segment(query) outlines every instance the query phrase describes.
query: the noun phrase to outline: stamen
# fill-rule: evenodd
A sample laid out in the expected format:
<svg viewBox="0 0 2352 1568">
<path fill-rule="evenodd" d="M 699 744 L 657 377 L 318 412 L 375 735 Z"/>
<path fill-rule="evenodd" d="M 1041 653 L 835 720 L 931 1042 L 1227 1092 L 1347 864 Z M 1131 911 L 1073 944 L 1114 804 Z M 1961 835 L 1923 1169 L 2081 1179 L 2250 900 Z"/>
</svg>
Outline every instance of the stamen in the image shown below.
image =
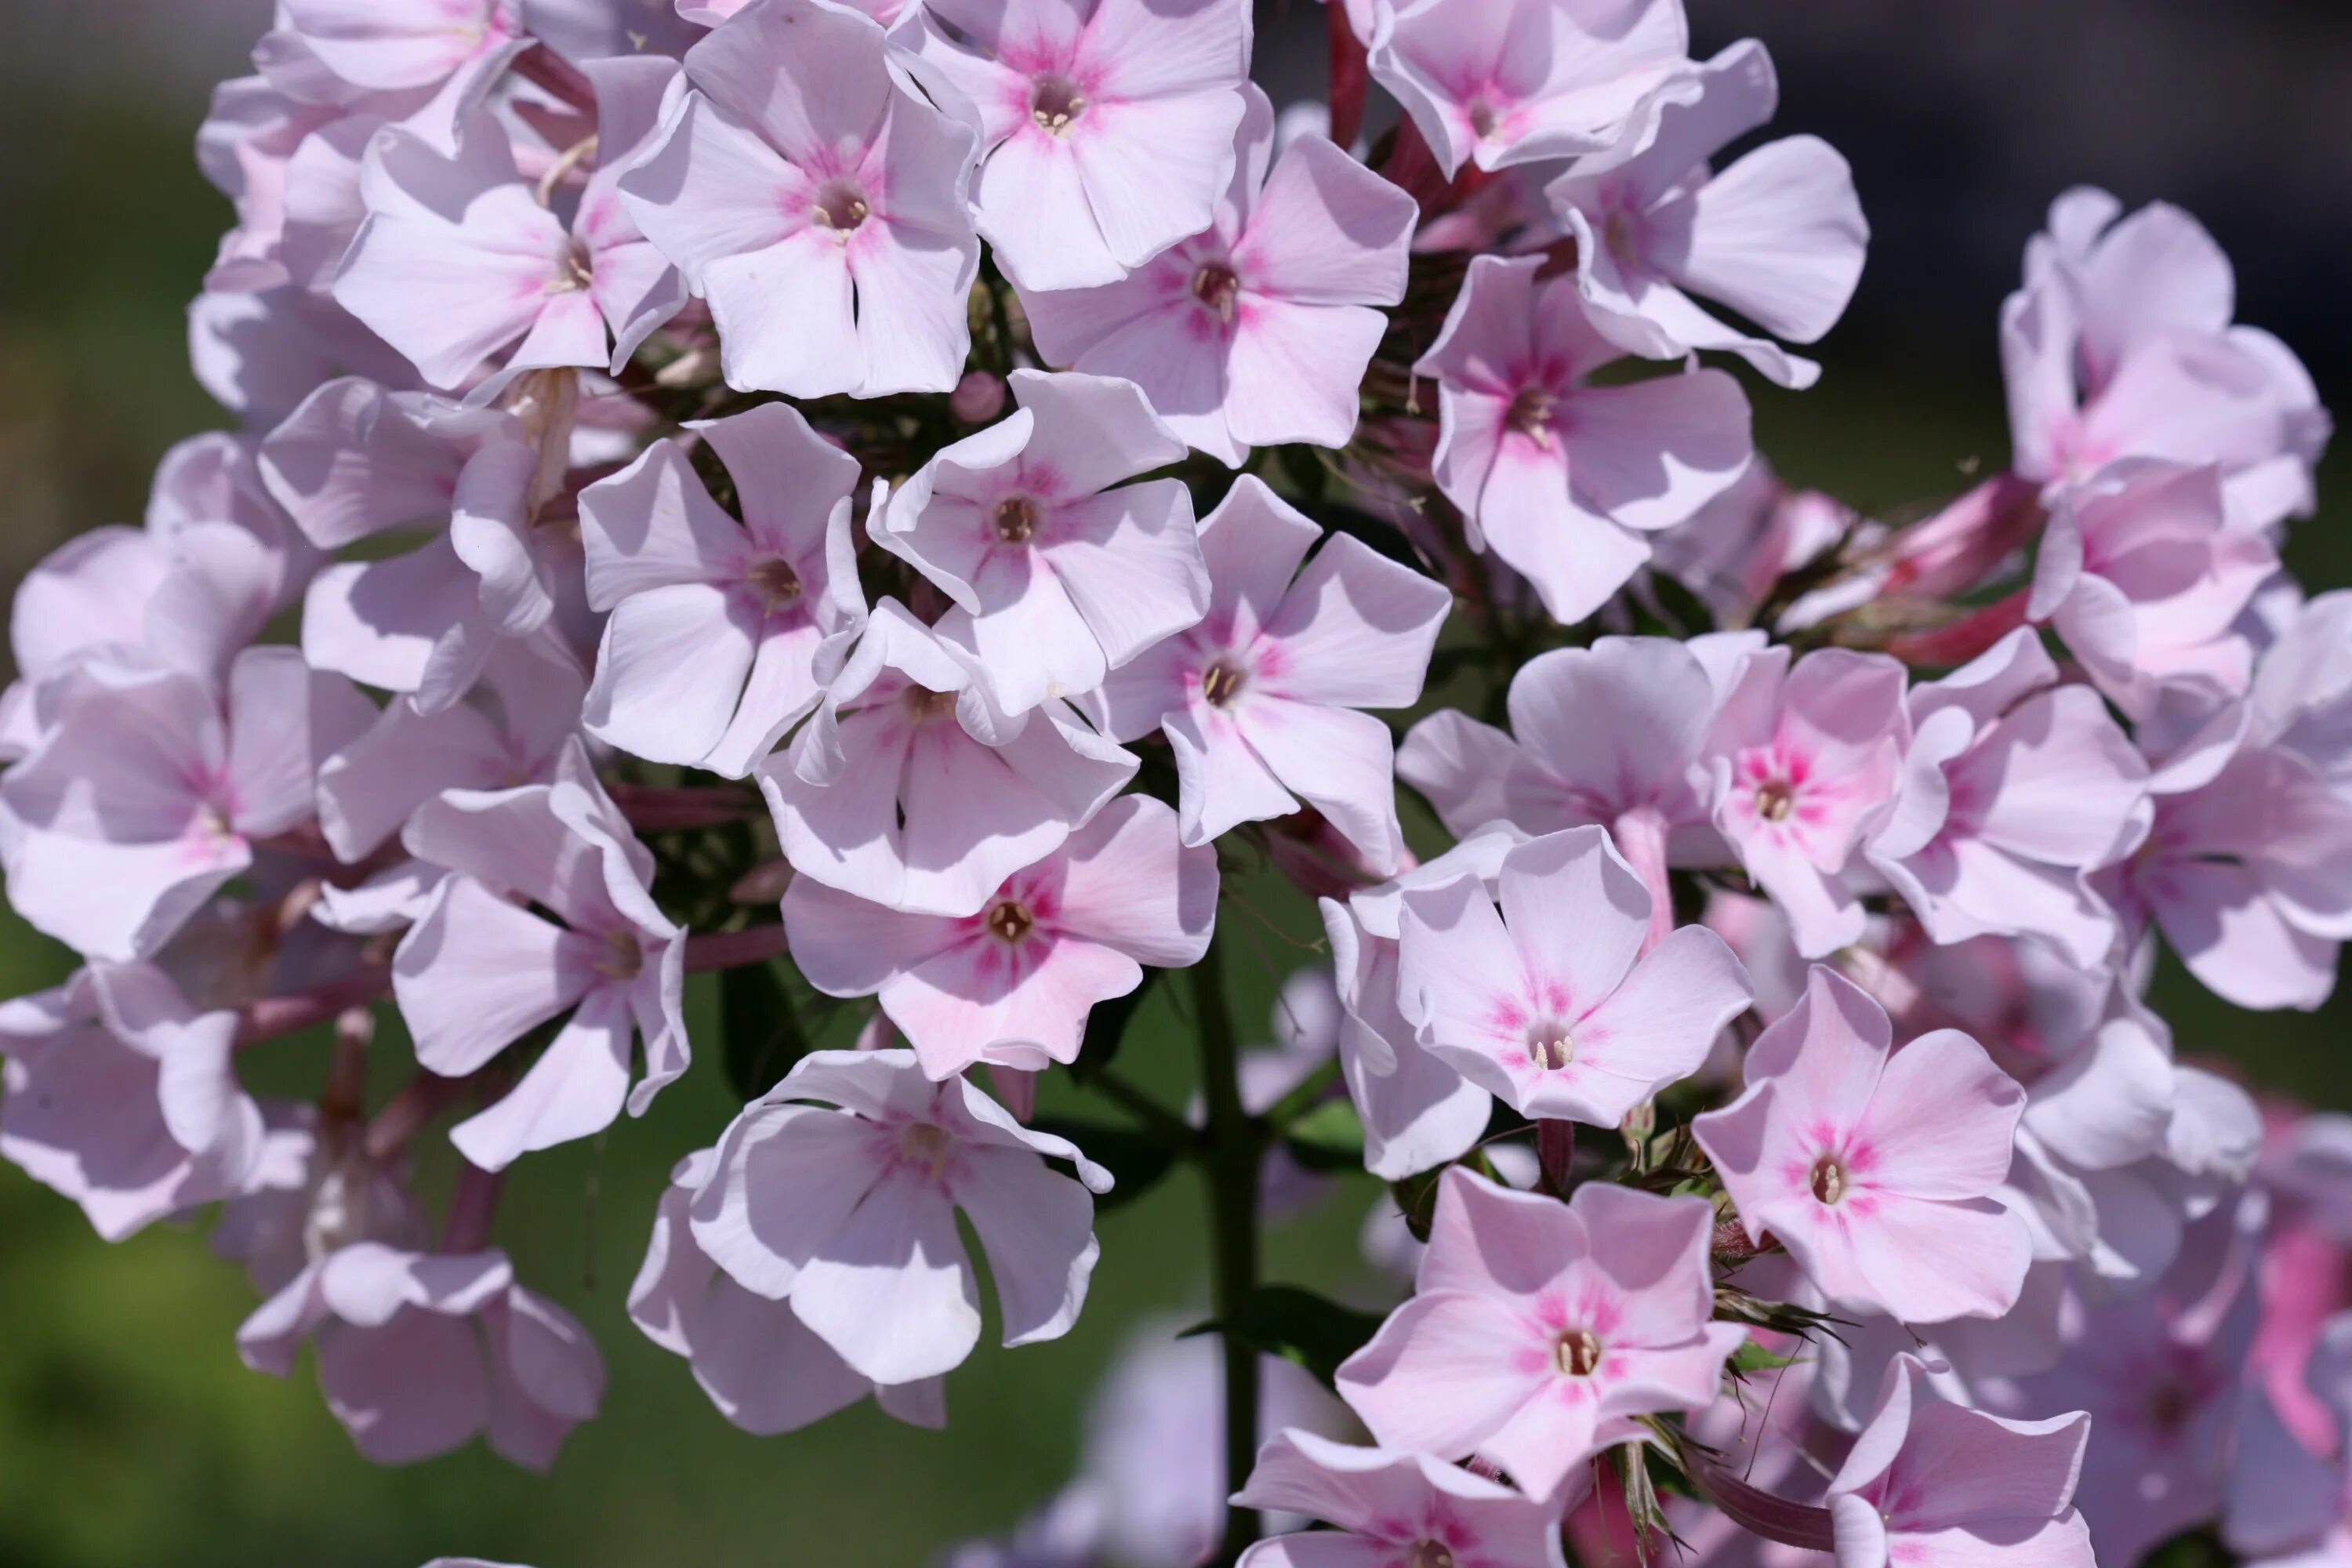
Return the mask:
<svg viewBox="0 0 2352 1568">
<path fill-rule="evenodd" d="M 1547 1071 L 1566 1068 L 1573 1059 L 1575 1043 L 1571 1033 L 1557 1025 L 1547 1023 L 1531 1031 L 1527 1043 L 1528 1058 L 1538 1070 Z"/>
<path fill-rule="evenodd" d="M 1009 900 L 997 903 L 985 916 L 985 925 L 992 935 L 1007 943 L 1016 943 L 1027 936 L 1034 927 L 1034 916 L 1024 903 Z"/>
<path fill-rule="evenodd" d="M 1234 320 L 1240 282 L 1237 275 L 1230 266 L 1210 262 L 1201 267 L 1192 277 L 1191 290 L 1197 300 L 1217 314 L 1221 321 L 1230 323 Z"/>
<path fill-rule="evenodd" d="M 599 973 L 614 980 L 625 982 L 635 979 L 643 969 L 644 956 L 640 943 L 633 932 L 615 931 L 604 933 L 607 952 L 596 962 L 595 967 Z"/>
<path fill-rule="evenodd" d="M 1551 424 L 1556 414 L 1558 399 L 1551 392 L 1541 386 L 1528 386 L 1521 390 L 1514 398 L 1506 416 L 1507 427 L 1532 439 L 1540 447 L 1549 448 L 1551 443 Z"/>
<path fill-rule="evenodd" d="M 1557 1370 L 1563 1374 L 1580 1377 L 1589 1376 L 1595 1371 L 1602 1359 L 1604 1346 L 1592 1330 L 1580 1328 L 1569 1331 L 1559 1337 L 1553 1349 L 1553 1363 Z"/>
<path fill-rule="evenodd" d="M 999 501 L 992 513 L 992 522 L 998 540 L 1007 543 L 1026 543 L 1034 534 L 1037 519 L 1034 502 L 1026 496 L 1009 496 Z"/>
<path fill-rule="evenodd" d="M 817 226 L 831 231 L 844 243 L 871 215 L 871 206 L 862 188 L 848 181 L 833 181 L 819 189 L 814 205 L 813 216 Z"/>
<path fill-rule="evenodd" d="M 1455 1559 L 1447 1545 L 1435 1540 L 1424 1538 L 1412 1543 L 1407 1552 L 1402 1568 L 1455 1568 Z"/>
<path fill-rule="evenodd" d="M 1087 100 L 1075 83 L 1063 76 L 1046 76 L 1036 79 L 1033 96 L 1032 120 L 1041 128 L 1056 136 L 1066 136 L 1087 108 Z"/>
<path fill-rule="evenodd" d="M 748 579 L 754 591 L 759 594 L 771 610 L 782 608 L 797 601 L 803 592 L 803 585 L 796 570 L 790 562 L 779 557 L 768 557 L 758 561 L 750 569 Z"/>
<path fill-rule="evenodd" d="M 1767 821 L 1776 823 L 1785 821 L 1792 813 L 1794 803 L 1794 790 L 1787 781 L 1773 779 L 1759 786 L 1754 796 L 1757 813 Z"/>
<path fill-rule="evenodd" d="M 1840 1161 L 1833 1155 L 1822 1155 L 1813 1166 L 1810 1181 L 1811 1190 L 1820 1203 L 1832 1205 L 1838 1204 L 1846 1194 L 1848 1183 L 1847 1173 Z"/>
<path fill-rule="evenodd" d="M 1202 699 L 1211 705 L 1222 709 L 1229 709 L 1237 701 L 1245 681 L 1244 672 L 1229 663 L 1219 661 L 1204 671 L 1202 679 Z"/>
<path fill-rule="evenodd" d="M 940 1180 L 954 1152 L 954 1141 L 944 1129 L 931 1123 L 913 1123 L 900 1134 L 899 1152 L 902 1159 L 923 1172 L 932 1181 Z"/>
</svg>

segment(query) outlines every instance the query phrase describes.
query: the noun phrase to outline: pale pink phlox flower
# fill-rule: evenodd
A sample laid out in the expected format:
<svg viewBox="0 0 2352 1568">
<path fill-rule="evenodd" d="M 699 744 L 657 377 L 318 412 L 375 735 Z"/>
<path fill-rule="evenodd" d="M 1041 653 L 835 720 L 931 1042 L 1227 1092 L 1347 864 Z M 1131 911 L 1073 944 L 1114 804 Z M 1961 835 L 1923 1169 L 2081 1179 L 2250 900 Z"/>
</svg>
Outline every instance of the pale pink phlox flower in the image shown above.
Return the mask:
<svg viewBox="0 0 2352 1568">
<path fill-rule="evenodd" d="M 1299 1514 L 1337 1526 L 1336 1536 L 1320 1532 L 1280 1535 L 1254 1543 L 1240 1558 L 1240 1568 L 1419 1568 L 1449 1562 L 1464 1568 L 1565 1568 L 1557 1507 L 1538 1503 L 1501 1483 L 1432 1457 L 1339 1443 L 1308 1432 L 1285 1428 L 1260 1449 L 1255 1470 L 1234 1499 L 1238 1506 Z"/>
<path fill-rule="evenodd" d="M 1714 1401 L 1724 1362 L 1747 1336 L 1740 1325 L 1711 1321 L 1715 1300 L 1707 1258 L 1713 1212 L 1701 1199 L 1661 1197 L 1601 1181 L 1583 1184 L 1566 1205 L 1550 1195 L 1514 1193 L 1456 1166 L 1444 1174 L 1414 1294 L 1338 1373 L 1338 1388 L 1381 1447 L 1447 1458 L 1475 1455 L 1502 1468 L 1527 1496 L 1544 1502 L 1560 1496 L 1580 1464 L 1606 1447 L 1641 1437 L 1635 1415 L 1701 1409 Z"/>
<path fill-rule="evenodd" d="M 398 120 L 446 153 L 456 148 L 460 122 L 478 110 L 515 58 L 533 45 L 522 0 L 291 0 L 278 8 L 278 27 L 264 36 L 253 53 L 256 68 L 272 87 L 297 101 Z"/>
<path fill-rule="evenodd" d="M 688 1207 L 693 1238 L 739 1285 L 772 1300 L 789 1300 L 796 1317 L 860 1374 L 888 1386 L 936 1376 L 962 1363 L 977 1342 L 982 1324 L 975 1275 L 956 1227 L 961 1210 L 988 1252 L 1008 1347 L 1059 1338 L 1076 1322 L 1099 1249 L 1092 1234 L 1093 1194 L 1109 1191 L 1112 1178 L 1064 1139 L 1024 1128 L 964 1078 L 932 1083 L 910 1050 L 814 1053 L 803 1058 L 774 1089 L 747 1107 L 720 1140 L 711 1173 Z M 1071 1163 L 1076 1179 L 1049 1168 L 1048 1158 Z"/>
<path fill-rule="evenodd" d="M 1186 844 L 1206 844 L 1242 822 L 1286 816 L 1304 800 L 1334 825 L 1377 877 L 1393 874 L 1404 851 L 1394 801 L 1394 750 L 1387 724 L 1359 709 L 1404 709 L 1418 700 L 1431 652 L 1453 598 L 1444 586 L 1348 535 L 1332 535 L 1308 561 L 1324 531 L 1246 474 L 1200 527 L 1211 587 L 1207 612 L 1199 624 L 1161 642 L 1108 677 L 1098 696 L 1109 735 L 1126 742 L 1163 731 L 1175 754 Z"/>
</svg>

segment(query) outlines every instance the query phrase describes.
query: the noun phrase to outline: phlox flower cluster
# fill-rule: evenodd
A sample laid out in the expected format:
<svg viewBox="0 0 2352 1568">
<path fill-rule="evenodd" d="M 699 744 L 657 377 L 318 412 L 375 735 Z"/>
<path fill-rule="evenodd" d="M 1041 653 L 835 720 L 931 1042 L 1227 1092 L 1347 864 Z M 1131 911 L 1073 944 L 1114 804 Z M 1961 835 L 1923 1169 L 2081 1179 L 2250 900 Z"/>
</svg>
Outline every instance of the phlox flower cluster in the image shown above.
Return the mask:
<svg viewBox="0 0 2352 1568">
<path fill-rule="evenodd" d="M 2352 928 L 2352 595 L 2306 593 L 2280 565 L 2330 426 L 2293 353 L 2238 321 L 2229 260 L 2185 212 L 2062 195 L 1997 322 L 2015 446 L 2008 468 L 1901 526 L 1782 482 L 1752 444 L 1748 385 L 1811 386 L 1869 237 L 1845 161 L 1814 137 L 1763 138 L 1779 90 L 1762 43 L 1696 58 L 1680 0 L 1331 0 L 1329 100 L 1276 107 L 1253 80 L 1253 9 L 1238 0 L 281 0 L 248 76 L 221 87 L 198 151 L 236 215 L 190 318 L 195 372 L 236 425 L 166 455 L 143 525 L 98 527 L 51 554 L 16 590 L 0 731 L 0 864 L 15 910 L 81 961 L 61 986 L 0 1005 L 0 1152 L 115 1238 L 200 1212 L 257 1289 L 236 1352 L 283 1377 L 310 1344 L 327 1404 L 369 1458 L 404 1464 L 471 1442 L 539 1468 L 602 1400 L 600 1349 L 497 1245 L 502 1173 L 541 1150 L 611 1134 L 687 1073 L 725 1076 L 742 1110 L 680 1149 L 627 1300 L 630 1320 L 747 1433 L 791 1432 L 860 1401 L 930 1427 L 989 1322 L 1007 1347 L 1056 1340 L 1086 1310 L 1101 1205 L 1190 1167 L 1206 1179 L 1217 1259 L 1205 1339 L 1155 1324 L 1106 1391 L 1076 1480 L 961 1567 L 1529 1568 L 1680 1549 L 1708 1563 L 1833 1556 L 1841 1568 L 2125 1568 L 2189 1531 L 2251 1563 L 2352 1561 L 2352 1121 L 2253 1098 L 2149 1005 L 2160 955 L 2241 1009 L 2318 1006 Z M 1257 1222 L 1375 1187 L 1365 1245 L 1384 1285 L 1344 1307 L 1287 1281 Z M 1311 947 L 1257 1049 L 1227 1000 L 1263 921 Z M 314 1097 L 256 1097 L 241 1053 L 288 1036 L 310 1043 Z M 1152 1051 L 1199 1059 L 1192 1102 L 1162 1100 Z"/>
</svg>

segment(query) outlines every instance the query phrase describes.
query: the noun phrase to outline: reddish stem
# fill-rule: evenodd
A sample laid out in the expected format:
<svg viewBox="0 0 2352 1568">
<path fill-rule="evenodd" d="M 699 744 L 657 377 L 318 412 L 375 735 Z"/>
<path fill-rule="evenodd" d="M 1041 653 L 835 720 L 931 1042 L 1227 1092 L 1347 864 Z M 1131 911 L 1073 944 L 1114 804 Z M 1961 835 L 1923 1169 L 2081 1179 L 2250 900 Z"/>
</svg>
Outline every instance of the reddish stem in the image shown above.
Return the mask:
<svg viewBox="0 0 2352 1568">
<path fill-rule="evenodd" d="M 374 1116 L 366 1131 L 363 1147 L 371 1159 L 383 1161 L 401 1152 L 464 1091 L 469 1080 L 464 1078 L 445 1078 L 425 1070 L 413 1079 Z"/>
<path fill-rule="evenodd" d="M 2031 589 L 2020 589 L 2011 595 L 1977 609 L 1954 623 L 1933 630 L 1894 637 L 1885 643 L 1885 651 L 1907 664 L 1933 668 L 1957 668 L 1978 657 L 2025 622 Z"/>
<path fill-rule="evenodd" d="M 789 952 L 784 926 L 773 922 L 729 932 L 697 933 L 687 938 L 685 967 L 689 973 L 728 969 L 762 963 Z"/>
<path fill-rule="evenodd" d="M 368 1006 L 382 999 L 388 985 L 388 971 L 372 966 L 354 974 L 301 993 L 260 1000 L 241 1008 L 236 1043 L 240 1048 L 331 1020 L 351 1008 Z"/>
<path fill-rule="evenodd" d="M 468 1163 L 462 1167 L 456 1184 L 443 1234 L 442 1249 L 445 1253 L 458 1254 L 480 1251 L 488 1243 L 502 1187 L 503 1173 L 488 1172 Z"/>
<path fill-rule="evenodd" d="M 537 43 L 518 56 L 511 67 L 515 73 L 532 82 L 562 100 L 593 117 L 597 110 L 596 95 L 592 82 L 574 64 L 542 43 Z"/>
<path fill-rule="evenodd" d="M 641 831 L 690 830 L 721 825 L 756 813 L 761 805 L 757 796 L 735 788 L 677 788 L 610 782 L 606 791 L 634 827 Z"/>
<path fill-rule="evenodd" d="M 1821 1552 L 1833 1552 L 1835 1542 L 1832 1517 L 1828 1510 L 1792 1502 L 1764 1491 L 1738 1479 L 1706 1456 L 1694 1452 L 1685 1455 L 1687 1478 L 1729 1519 L 1753 1533 L 1778 1543 Z"/>
<path fill-rule="evenodd" d="M 1327 0 L 1329 47 L 1331 140 L 1343 149 L 1351 147 L 1360 132 L 1368 97 L 1369 77 L 1367 51 L 1349 20 L 1346 0 Z"/>
<path fill-rule="evenodd" d="M 1536 1121 L 1538 1150 L 1543 1186 L 1554 1195 L 1566 1198 L 1573 1186 L 1571 1173 L 1575 1146 L 1575 1123 L 1564 1120 L 1540 1119 Z"/>
</svg>

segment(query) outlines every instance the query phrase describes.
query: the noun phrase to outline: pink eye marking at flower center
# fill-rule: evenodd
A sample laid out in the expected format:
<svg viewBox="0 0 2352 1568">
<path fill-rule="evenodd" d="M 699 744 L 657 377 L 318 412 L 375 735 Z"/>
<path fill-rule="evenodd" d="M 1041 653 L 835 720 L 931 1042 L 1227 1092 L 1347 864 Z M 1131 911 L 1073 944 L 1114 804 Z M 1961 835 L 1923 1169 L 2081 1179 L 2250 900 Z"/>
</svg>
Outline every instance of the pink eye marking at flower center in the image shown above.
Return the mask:
<svg viewBox="0 0 2352 1568">
<path fill-rule="evenodd" d="M 1586 1378 L 1594 1373 L 1603 1358 L 1603 1346 L 1598 1335 L 1589 1328 L 1576 1328 L 1563 1332 L 1555 1342 L 1552 1351 L 1552 1362 L 1557 1371 L 1565 1375 Z"/>
<path fill-rule="evenodd" d="M 2185 1426 L 2195 1408 L 2196 1401 L 2191 1393 L 2177 1383 L 2168 1380 L 2157 1384 L 2147 1394 L 2145 1404 L 2145 1412 L 2149 1424 L 2159 1432 L 2173 1432 Z"/>
<path fill-rule="evenodd" d="M 1087 108 L 1087 100 L 1075 83 L 1066 77 L 1051 75 L 1036 79 L 1033 92 L 1032 118 L 1038 126 L 1052 135 L 1066 137 Z"/>
<path fill-rule="evenodd" d="M 1565 1069 L 1574 1059 L 1575 1040 L 1571 1033 L 1564 1026 L 1548 1020 L 1529 1030 L 1526 1045 L 1527 1058 L 1539 1071 Z"/>
<path fill-rule="evenodd" d="M 1604 222 L 1602 238 L 1605 247 L 1615 257 L 1622 260 L 1631 260 L 1637 256 L 1639 248 L 1637 233 L 1632 215 L 1622 211 L 1609 213 Z"/>
<path fill-rule="evenodd" d="M 813 218 L 817 226 L 832 232 L 839 242 L 845 243 L 871 215 L 871 205 L 862 189 L 850 181 L 835 180 L 827 183 L 818 190 L 813 206 Z"/>
<path fill-rule="evenodd" d="M 1502 114 L 1493 103 L 1482 97 L 1473 100 L 1467 105 L 1465 112 L 1468 123 L 1475 135 L 1481 141 L 1490 140 L 1495 136 L 1501 123 Z"/>
<path fill-rule="evenodd" d="M 635 979 L 643 970 L 644 955 L 640 942 L 635 933 L 616 931 L 604 933 L 604 940 L 607 951 L 595 962 L 596 972 L 614 980 L 625 982 Z"/>
<path fill-rule="evenodd" d="M 1549 447 L 1551 440 L 1550 424 L 1556 413 L 1557 399 L 1553 394 L 1541 386 L 1528 386 L 1517 393 L 1506 414 L 1506 424 L 1508 428 L 1532 439 L 1540 447 Z"/>
<path fill-rule="evenodd" d="M 1221 321 L 1230 323 L 1234 319 L 1236 300 L 1240 288 L 1240 279 L 1230 266 L 1219 263 L 1203 264 L 1195 273 L 1191 282 L 1191 291 L 1196 300 L 1217 314 Z"/>
<path fill-rule="evenodd" d="M 899 1137 L 899 1155 L 906 1163 L 922 1171 L 932 1182 L 940 1179 L 954 1150 L 953 1139 L 942 1129 L 931 1123 L 914 1123 L 906 1128 Z"/>
<path fill-rule="evenodd" d="M 1030 934 L 1034 925 L 1034 915 L 1026 905 L 1016 900 L 1007 900 L 998 903 L 988 911 L 984 923 L 991 935 L 1008 944 L 1018 943 Z"/>
<path fill-rule="evenodd" d="M 1786 820 L 1792 813 L 1795 804 L 1794 787 L 1785 780 L 1771 779 L 1757 786 L 1754 797 L 1756 812 L 1766 821 L 1779 823 Z"/>
<path fill-rule="evenodd" d="M 1229 710 L 1236 703 L 1246 680 L 1244 672 L 1231 663 L 1222 660 L 1210 666 L 1203 673 L 1202 679 L 1202 699 L 1213 707 Z"/>
<path fill-rule="evenodd" d="M 552 272 L 546 284 L 546 290 L 550 295 L 586 291 L 593 286 L 593 260 L 585 247 L 576 240 L 569 240 L 557 257 Z"/>
<path fill-rule="evenodd" d="M 1445 1544 L 1434 1540 L 1425 1538 L 1412 1543 L 1403 1560 L 1403 1568 L 1455 1568 L 1455 1560 L 1450 1549 Z"/>
<path fill-rule="evenodd" d="M 803 591 L 803 582 L 793 563 L 779 557 L 768 557 L 754 563 L 748 574 L 748 582 L 771 610 L 782 608 L 799 600 Z"/>
<path fill-rule="evenodd" d="M 999 501 L 992 512 L 992 521 L 997 540 L 1006 543 L 1027 543 L 1035 532 L 1037 520 L 1034 501 L 1024 496 L 1010 496 Z"/>
<path fill-rule="evenodd" d="M 1833 1155 L 1824 1154 L 1814 1163 L 1810 1175 L 1810 1188 L 1816 1200 L 1826 1205 L 1835 1205 L 1844 1198 L 1848 1191 L 1849 1176 L 1844 1165 Z"/>
</svg>

